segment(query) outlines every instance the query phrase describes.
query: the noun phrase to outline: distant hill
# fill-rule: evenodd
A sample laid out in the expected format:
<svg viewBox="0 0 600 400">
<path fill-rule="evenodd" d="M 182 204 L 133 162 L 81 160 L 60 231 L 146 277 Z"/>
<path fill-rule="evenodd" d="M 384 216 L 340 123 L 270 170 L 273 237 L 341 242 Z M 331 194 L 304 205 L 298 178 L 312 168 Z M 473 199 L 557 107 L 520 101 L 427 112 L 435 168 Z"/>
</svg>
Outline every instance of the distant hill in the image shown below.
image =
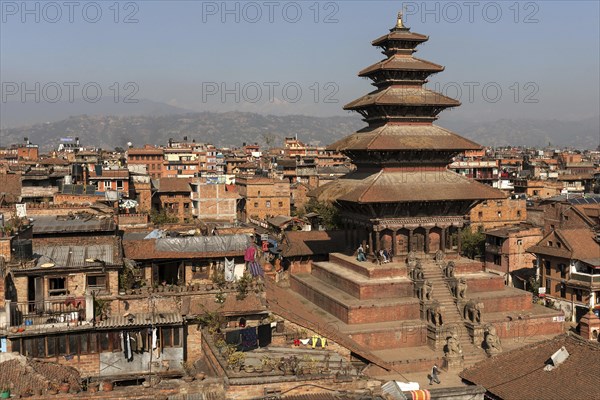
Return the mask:
<svg viewBox="0 0 600 400">
<path fill-rule="evenodd" d="M 23 137 L 27 137 L 47 150 L 57 146 L 59 138 L 66 136 L 79 136 L 83 145 L 95 145 L 105 148 L 124 147 L 129 140 L 136 146 L 147 144 L 166 144 L 169 138 L 180 139 L 185 136 L 198 142 L 211 143 L 218 146 L 241 146 L 243 142 L 277 145 L 283 144 L 283 138 L 296 136 L 306 143 L 317 145 L 327 145 L 365 126 L 358 116 L 313 117 L 298 115 L 277 116 L 238 112 L 216 113 L 211 112 L 191 113 L 176 112 L 164 115 L 158 110 L 150 115 L 126 116 L 103 116 L 83 115 L 27 127 L 4 129 L 0 132 L 1 146 L 22 141 Z M 513 120 L 505 119 L 492 122 L 474 123 L 443 117 L 439 124 L 483 145 L 544 146 L 550 143 L 554 146 L 592 149 L 600 145 L 600 118 L 592 118 L 573 122 L 553 120 Z M 168 111 L 161 106 L 162 111 Z"/>
<path fill-rule="evenodd" d="M 20 142 L 27 136 L 45 149 L 56 147 L 60 138 L 67 136 L 78 136 L 83 145 L 94 145 L 106 148 L 122 147 L 131 142 L 136 146 L 147 144 L 166 144 L 169 138 L 180 139 L 185 136 L 202 143 L 211 143 L 218 146 L 241 146 L 242 142 L 281 145 L 284 138 L 296 136 L 306 143 L 317 145 L 325 145 L 361 128 L 364 124 L 357 116 L 325 117 L 321 118 L 298 115 L 276 116 L 237 112 L 219 113 L 203 112 L 185 114 L 149 116 L 98 116 L 82 115 L 59 121 L 18 128 L 5 129 L 1 131 L 1 145 Z"/>
<path fill-rule="evenodd" d="M 114 116 L 154 116 L 184 114 L 191 111 L 181 108 L 172 106 L 164 103 L 141 99 L 134 103 L 121 98 L 116 98 L 103 97 L 95 103 L 87 102 L 81 99 L 75 99 L 72 103 L 67 101 L 52 103 L 45 101 L 35 102 L 31 97 L 31 101 L 23 102 L 10 101 L 0 104 L 0 128 L 14 128 L 49 122 L 59 122 L 72 116 L 85 115 Z"/>
</svg>

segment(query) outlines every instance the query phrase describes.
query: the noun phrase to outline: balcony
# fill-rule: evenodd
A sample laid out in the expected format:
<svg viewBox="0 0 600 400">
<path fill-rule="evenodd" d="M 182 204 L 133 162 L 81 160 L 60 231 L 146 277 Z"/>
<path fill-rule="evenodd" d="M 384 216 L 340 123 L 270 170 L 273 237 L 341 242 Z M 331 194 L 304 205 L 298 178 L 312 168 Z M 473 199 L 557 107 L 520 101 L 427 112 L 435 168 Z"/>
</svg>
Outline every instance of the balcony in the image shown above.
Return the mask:
<svg viewBox="0 0 600 400">
<path fill-rule="evenodd" d="M 41 325 L 63 323 L 67 324 L 86 320 L 86 303 L 85 298 L 74 298 L 65 300 L 49 300 L 21 302 L 10 302 L 10 311 L 10 326 L 31 325 Z"/>
<path fill-rule="evenodd" d="M 600 274 L 596 275 L 589 274 L 580 272 L 571 272 L 570 277 L 571 280 L 573 280 L 587 283 L 591 285 L 600 285 Z"/>
</svg>

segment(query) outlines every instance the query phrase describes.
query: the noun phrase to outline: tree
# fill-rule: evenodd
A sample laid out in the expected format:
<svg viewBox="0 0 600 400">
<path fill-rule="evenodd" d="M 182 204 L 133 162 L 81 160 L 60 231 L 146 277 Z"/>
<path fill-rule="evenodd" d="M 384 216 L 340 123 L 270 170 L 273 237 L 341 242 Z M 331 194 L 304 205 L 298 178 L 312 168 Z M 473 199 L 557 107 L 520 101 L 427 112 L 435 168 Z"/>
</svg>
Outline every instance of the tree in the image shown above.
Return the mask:
<svg viewBox="0 0 600 400">
<path fill-rule="evenodd" d="M 461 232 L 462 254 L 472 259 L 476 256 L 484 255 L 485 250 L 485 235 L 482 231 L 473 232 L 471 227 L 465 227 Z"/>
<path fill-rule="evenodd" d="M 321 217 L 322 223 L 327 230 L 333 230 L 338 229 L 341 224 L 340 216 L 339 211 L 333 204 L 325 202 L 320 202 L 313 198 L 311 198 L 297 214 L 300 217 L 302 217 L 309 213 L 317 213 Z"/>
</svg>

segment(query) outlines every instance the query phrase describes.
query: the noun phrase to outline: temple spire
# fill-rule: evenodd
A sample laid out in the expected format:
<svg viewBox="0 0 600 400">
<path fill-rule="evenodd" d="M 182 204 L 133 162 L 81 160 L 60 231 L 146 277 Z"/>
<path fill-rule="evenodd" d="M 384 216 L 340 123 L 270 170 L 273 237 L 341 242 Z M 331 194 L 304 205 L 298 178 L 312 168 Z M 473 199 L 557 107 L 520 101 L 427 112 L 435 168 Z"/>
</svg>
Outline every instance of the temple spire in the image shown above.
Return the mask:
<svg viewBox="0 0 600 400">
<path fill-rule="evenodd" d="M 401 11 L 399 12 L 398 12 L 396 28 L 398 29 L 402 29 L 406 27 L 404 26 L 403 21 L 403 12 Z"/>
</svg>

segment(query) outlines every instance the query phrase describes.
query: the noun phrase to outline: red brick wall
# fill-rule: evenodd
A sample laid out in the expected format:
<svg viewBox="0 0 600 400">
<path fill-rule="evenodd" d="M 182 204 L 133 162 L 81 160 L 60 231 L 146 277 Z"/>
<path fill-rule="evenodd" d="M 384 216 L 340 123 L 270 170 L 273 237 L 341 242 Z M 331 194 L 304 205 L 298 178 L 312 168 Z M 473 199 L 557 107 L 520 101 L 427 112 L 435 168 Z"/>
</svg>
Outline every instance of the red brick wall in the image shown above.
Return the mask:
<svg viewBox="0 0 600 400">
<path fill-rule="evenodd" d="M 493 297 L 487 298 L 483 297 L 473 296 L 477 301 L 484 304 L 483 313 L 506 312 L 515 312 L 518 310 L 528 310 L 532 308 L 532 294 L 521 290 L 522 293 L 514 294 L 508 294 L 504 296 Z"/>
<path fill-rule="evenodd" d="M 494 291 L 498 291 L 504 289 L 504 278 L 500 276 L 490 278 L 480 279 L 470 279 L 468 275 L 464 276 L 467 280 L 468 292 L 474 293 Z"/>
<path fill-rule="evenodd" d="M 384 350 L 392 348 L 404 348 L 420 346 L 427 346 L 427 330 L 426 325 L 415 325 L 407 322 L 407 324 L 387 330 L 374 331 L 349 334 L 355 342 L 372 350 Z"/>
</svg>

